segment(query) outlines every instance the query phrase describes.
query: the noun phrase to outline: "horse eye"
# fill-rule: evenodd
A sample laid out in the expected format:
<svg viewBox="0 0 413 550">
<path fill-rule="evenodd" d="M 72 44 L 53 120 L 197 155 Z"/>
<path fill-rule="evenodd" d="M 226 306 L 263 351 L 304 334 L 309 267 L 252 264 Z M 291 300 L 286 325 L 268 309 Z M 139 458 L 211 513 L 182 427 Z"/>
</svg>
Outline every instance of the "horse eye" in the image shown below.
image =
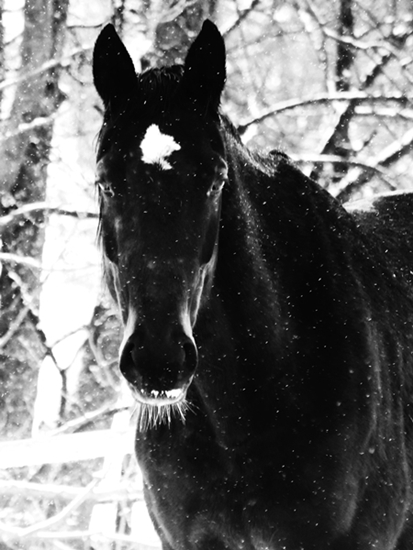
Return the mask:
<svg viewBox="0 0 413 550">
<path fill-rule="evenodd" d="M 225 185 L 226 179 L 222 178 L 222 179 L 215 180 L 209 189 L 207 193 L 208 197 L 216 195 L 220 193 L 224 185 Z"/>
<path fill-rule="evenodd" d="M 115 196 L 114 190 L 113 189 L 109 182 L 99 180 L 96 182 L 100 189 L 102 193 L 106 196 L 111 198 Z"/>
</svg>

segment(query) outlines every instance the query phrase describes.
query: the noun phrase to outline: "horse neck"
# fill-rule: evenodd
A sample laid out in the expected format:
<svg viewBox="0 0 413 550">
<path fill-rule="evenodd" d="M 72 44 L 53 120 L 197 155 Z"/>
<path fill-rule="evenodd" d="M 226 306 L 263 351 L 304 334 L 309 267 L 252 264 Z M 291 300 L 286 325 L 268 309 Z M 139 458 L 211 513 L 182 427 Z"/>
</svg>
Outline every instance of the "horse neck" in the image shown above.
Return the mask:
<svg viewBox="0 0 413 550">
<path fill-rule="evenodd" d="M 281 155 L 264 159 L 251 154 L 236 140 L 230 139 L 226 146 L 229 150 L 230 188 L 224 197 L 217 269 L 215 276 L 216 287 L 228 316 L 237 326 L 238 333 L 256 349 L 257 345 L 264 346 L 272 357 L 283 355 L 300 330 L 306 330 L 300 318 L 303 312 L 321 322 L 324 318 L 320 308 L 320 302 L 326 306 L 323 310 L 335 307 L 336 296 L 335 281 L 340 280 L 344 288 L 354 286 L 354 275 L 347 268 L 352 251 L 351 247 L 353 227 L 347 215 L 331 196 L 303 174 Z"/>
<path fill-rule="evenodd" d="M 219 240 L 218 259 L 214 285 L 222 300 L 224 309 L 246 338 L 252 337 L 256 341 L 260 339 L 268 343 L 268 326 L 272 341 L 276 335 L 274 327 L 281 329 L 283 322 L 282 302 L 279 291 L 277 270 L 266 254 L 267 243 L 263 242 L 272 235 L 265 235 L 266 228 L 262 224 L 261 215 L 251 197 L 251 191 L 256 183 L 263 187 L 267 184 L 272 186 L 271 173 L 256 163 L 246 150 L 234 139 L 230 137 L 227 142 L 230 182 L 223 195 L 222 223 Z"/>
<path fill-rule="evenodd" d="M 297 403 L 307 403 L 305 380 L 322 380 L 333 389 L 330 397 L 334 402 L 341 401 L 341 396 L 335 385 L 335 378 L 345 381 L 351 359 L 349 346 L 341 348 L 342 342 L 353 341 L 357 350 L 364 354 L 362 297 L 352 259 L 359 244 L 352 221 L 330 195 L 300 172 L 283 157 L 264 160 L 249 154 L 239 143 L 231 143 L 228 154 L 230 182 L 224 191 L 217 261 L 212 288 L 199 329 L 199 339 L 202 361 L 196 383 L 203 409 L 211 420 L 216 437 L 229 446 L 237 446 L 249 432 L 259 438 L 273 429 L 282 432 L 292 414 L 299 418 L 301 413 Z M 326 398 L 318 394 L 318 384 L 312 386 L 315 402 Z"/>
</svg>

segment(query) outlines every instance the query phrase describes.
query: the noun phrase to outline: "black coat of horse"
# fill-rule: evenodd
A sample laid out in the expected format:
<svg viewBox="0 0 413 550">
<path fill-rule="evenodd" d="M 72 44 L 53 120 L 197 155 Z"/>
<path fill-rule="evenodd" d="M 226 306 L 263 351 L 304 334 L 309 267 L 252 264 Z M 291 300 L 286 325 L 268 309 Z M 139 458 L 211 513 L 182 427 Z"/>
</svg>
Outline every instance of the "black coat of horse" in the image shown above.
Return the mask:
<svg viewBox="0 0 413 550">
<path fill-rule="evenodd" d="M 408 194 L 382 197 L 368 204 L 344 208 L 281 153 L 259 154 L 245 148 L 230 121 L 220 112 L 219 103 L 225 80 L 225 46 L 216 26 L 207 21 L 187 54 L 184 66 L 149 70 L 136 76 L 130 57 L 112 26 L 106 26 L 97 40 L 94 53 L 94 81 L 106 109 L 98 147 L 98 183 L 100 191 L 100 226 L 106 279 L 119 304 L 126 329 L 119 364 L 140 405 L 135 449 L 143 472 L 147 506 L 165 550 L 368 550 L 413 549 L 412 503 L 413 245 L 413 196 Z"/>
</svg>

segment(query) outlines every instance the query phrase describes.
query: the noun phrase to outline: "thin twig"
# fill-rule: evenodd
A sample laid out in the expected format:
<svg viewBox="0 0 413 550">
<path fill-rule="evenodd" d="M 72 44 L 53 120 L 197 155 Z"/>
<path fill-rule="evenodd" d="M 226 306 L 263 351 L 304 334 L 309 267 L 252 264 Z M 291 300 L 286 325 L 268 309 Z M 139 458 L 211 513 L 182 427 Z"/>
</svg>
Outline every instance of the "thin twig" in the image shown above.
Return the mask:
<svg viewBox="0 0 413 550">
<path fill-rule="evenodd" d="M 387 167 L 400 159 L 404 155 L 413 149 L 413 129 L 410 129 L 400 138 L 381 151 L 374 159 L 370 160 L 369 164 L 373 166 Z M 369 178 L 368 172 L 364 171 L 359 168 L 355 168 L 351 171 L 340 182 L 339 186 L 335 188 L 335 192 L 336 198 L 342 202 L 348 201 L 352 193 L 361 187 Z"/>
<path fill-rule="evenodd" d="M 88 211 L 79 211 L 71 210 L 56 206 L 52 206 L 46 202 L 42 201 L 40 202 L 30 203 L 20 207 L 6 215 L 0 217 L 0 230 L 1 230 L 16 222 L 16 219 L 21 216 L 27 216 L 30 214 L 41 211 L 47 214 L 55 214 L 63 216 L 76 217 L 80 219 L 84 219 L 88 218 L 93 219 L 98 219 L 98 214 Z"/>
<path fill-rule="evenodd" d="M 246 19 L 251 12 L 253 12 L 260 2 L 260 0 L 254 0 L 248 8 L 243 10 L 239 10 L 239 16 L 232 26 L 224 32 L 223 33 L 224 38 L 225 38 L 232 32 L 237 28 L 239 27 L 242 22 Z"/>
<path fill-rule="evenodd" d="M 376 163 L 372 163 L 369 161 L 363 161 L 353 157 L 347 158 L 341 157 L 337 155 L 320 153 L 322 154 L 302 154 L 288 154 L 295 162 L 310 163 L 340 164 L 362 168 L 367 171 L 375 173 L 378 176 L 391 187 L 395 186 L 388 181 L 388 176 L 381 166 Z"/>
<path fill-rule="evenodd" d="M 53 436 L 65 433 L 70 433 L 75 432 L 82 428 L 85 428 L 89 424 L 93 423 L 96 419 L 100 419 L 105 416 L 131 408 L 127 405 L 123 406 L 119 406 L 117 401 L 113 403 L 106 404 L 99 408 L 92 411 L 83 413 L 80 417 L 67 421 L 65 424 L 48 433 L 49 435 Z"/>
<path fill-rule="evenodd" d="M 57 116 L 57 113 L 53 113 L 53 114 L 47 117 L 38 117 L 29 123 L 22 123 L 17 126 L 13 131 L 7 133 L 0 138 L 0 143 L 4 142 L 11 138 L 15 137 L 21 134 L 32 130 L 38 128 L 52 124 L 55 120 Z"/>
<path fill-rule="evenodd" d="M 42 498 L 73 499 L 83 492 L 85 488 L 63 485 L 38 483 L 16 480 L 0 480 L 0 489 L 2 495 L 17 495 L 32 496 Z M 87 494 L 86 499 L 95 502 L 116 502 L 128 500 L 131 501 L 143 501 L 143 493 L 141 489 L 131 489 L 129 484 L 125 482 L 109 488 L 102 489 L 98 486 Z"/>
<path fill-rule="evenodd" d="M 135 550 L 161 550 L 161 545 L 154 545 L 139 543 L 136 537 L 135 537 L 114 532 L 107 535 L 97 531 L 89 530 L 85 531 L 77 530 L 70 530 L 66 531 L 43 531 L 34 533 L 31 538 L 38 540 L 77 540 L 79 539 L 83 541 L 93 538 L 94 543 L 99 542 L 105 542 L 109 541 L 126 543 L 132 545 Z"/>
<path fill-rule="evenodd" d="M 86 47 L 78 48 L 73 50 L 68 54 L 58 59 L 53 59 L 46 62 L 36 69 L 13 78 L 7 79 L 0 83 L 0 91 L 12 86 L 16 85 L 36 77 L 40 74 L 54 68 L 59 67 L 66 67 L 70 65 L 72 61 L 72 58 L 79 54 L 83 54 L 94 49 L 91 45 L 90 47 Z"/>
<path fill-rule="evenodd" d="M 33 535 L 33 534 L 50 528 L 63 520 L 82 504 L 87 498 L 89 494 L 100 481 L 102 476 L 96 476 L 72 501 L 57 514 L 45 520 L 24 528 L 19 528 L 10 526 L 0 523 L 0 532 L 3 532 L 3 539 L 6 540 L 16 538 L 24 538 Z"/>
<path fill-rule="evenodd" d="M 0 261 L 17 264 L 24 265 L 33 269 L 41 269 L 41 262 L 33 258 L 26 256 L 21 256 L 17 254 L 4 252 L 0 252 Z"/>
<path fill-rule="evenodd" d="M 26 318 L 29 312 L 29 307 L 25 307 L 21 308 L 17 315 L 11 322 L 6 333 L 0 338 L 0 349 L 4 348 L 7 344 L 13 337 Z M 1 254 L 0 257 L 1 260 Z"/>
<path fill-rule="evenodd" d="M 372 93 L 356 90 L 355 91 L 331 93 L 324 93 L 315 94 L 310 97 L 300 99 L 296 98 L 284 101 L 274 105 L 270 110 L 242 124 L 238 125 L 238 129 L 241 134 L 245 132 L 248 127 L 253 124 L 257 124 L 275 115 L 288 110 L 304 107 L 311 105 L 330 103 L 336 101 L 349 101 L 356 100 L 362 102 L 366 101 L 370 103 L 383 102 L 394 102 L 404 104 L 413 102 L 413 96 L 408 96 L 401 93 L 386 94 L 376 93 Z"/>
</svg>

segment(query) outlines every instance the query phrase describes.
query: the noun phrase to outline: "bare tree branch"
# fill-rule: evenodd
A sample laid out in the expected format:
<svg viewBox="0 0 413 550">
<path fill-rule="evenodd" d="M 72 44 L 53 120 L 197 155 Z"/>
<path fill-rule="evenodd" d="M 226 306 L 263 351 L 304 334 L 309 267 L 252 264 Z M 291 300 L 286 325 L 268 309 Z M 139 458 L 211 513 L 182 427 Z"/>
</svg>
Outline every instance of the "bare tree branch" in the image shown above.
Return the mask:
<svg viewBox="0 0 413 550">
<path fill-rule="evenodd" d="M 4 252 L 0 252 L 0 261 L 9 263 L 18 264 L 37 270 L 41 270 L 42 266 L 41 267 L 41 262 L 35 259 L 26 256 L 22 256 L 18 254 Z"/>
<path fill-rule="evenodd" d="M 413 101 L 413 95 L 408 95 L 397 92 L 388 94 L 377 92 L 369 92 L 355 90 L 354 91 L 331 93 L 320 93 L 304 98 L 296 98 L 284 101 L 274 105 L 271 109 L 261 115 L 243 123 L 238 125 L 238 129 L 241 134 L 245 132 L 247 128 L 253 124 L 257 124 L 277 114 L 290 110 L 318 104 L 328 104 L 337 101 L 351 101 L 356 100 L 360 102 L 366 102 L 370 104 L 377 103 L 384 103 L 393 102 L 400 105 L 410 105 Z"/>
<path fill-rule="evenodd" d="M 238 10 L 239 15 L 237 19 L 232 26 L 223 33 L 223 37 L 229 36 L 228 35 L 241 25 L 241 24 L 256 8 L 259 4 L 261 0 L 253 0 L 250 6 L 246 9 L 242 10 Z"/>
<path fill-rule="evenodd" d="M 7 332 L 0 337 L 0 349 L 4 348 L 7 344 L 13 337 L 16 333 L 28 315 L 29 309 L 27 305 L 19 310 L 17 316 L 13 319 L 8 328 Z M 0 258 L 1 260 L 1 255 Z"/>
<path fill-rule="evenodd" d="M 413 149 L 413 129 L 409 129 L 400 139 L 396 140 L 391 144 L 380 152 L 374 159 L 370 160 L 369 164 L 373 166 L 389 167 L 390 165 L 399 160 L 404 155 Z M 348 201 L 352 194 L 361 187 L 368 181 L 370 174 L 360 168 L 356 168 L 347 174 L 341 181 L 339 185 L 335 190 L 336 197 L 342 202 Z"/>
<path fill-rule="evenodd" d="M 45 520 L 24 528 L 19 528 L 10 526 L 0 523 L 0 534 L 3 533 L 3 540 L 12 540 L 16 538 L 20 539 L 32 536 L 34 534 L 49 528 L 59 523 L 63 520 L 82 504 L 100 481 L 101 477 L 96 476 L 66 507 L 57 514 Z"/>
<path fill-rule="evenodd" d="M 7 215 L 0 217 L 0 231 L 5 228 L 17 222 L 19 217 L 24 216 L 26 217 L 32 213 L 41 211 L 47 214 L 55 214 L 63 216 L 75 217 L 79 219 L 97 219 L 99 214 L 88 211 L 83 211 L 69 210 L 64 208 L 52 206 L 45 202 L 37 202 L 35 203 L 30 203 L 22 206 L 12 211 Z"/>
<path fill-rule="evenodd" d="M 0 480 L 0 490 L 2 495 L 18 495 L 29 496 L 40 498 L 70 500 L 77 497 L 84 492 L 84 487 L 79 487 L 66 485 L 38 483 L 28 481 L 12 480 Z M 115 487 L 103 489 L 96 485 L 91 491 L 86 494 L 84 501 L 101 502 L 116 502 L 129 500 L 138 501 L 143 501 L 143 491 L 130 486 L 125 483 Z"/>
<path fill-rule="evenodd" d="M 69 67 L 72 63 L 74 58 L 79 55 L 83 55 L 93 50 L 93 46 L 83 48 L 85 47 L 74 49 L 67 54 L 56 59 L 47 60 L 40 66 L 36 69 L 29 71 L 25 71 L 18 76 L 0 82 L 0 92 L 10 87 L 18 85 L 30 80 L 32 80 L 40 76 L 44 73 L 52 69 Z"/>
<path fill-rule="evenodd" d="M 292 154 L 288 155 L 296 162 L 313 163 L 318 163 L 342 165 L 361 168 L 370 175 L 376 175 L 391 189 L 396 189 L 397 185 L 391 181 L 388 173 L 383 170 L 382 166 L 367 161 L 363 161 L 352 157 L 347 158 L 336 155 L 327 154 L 321 153 L 323 154 L 302 154 L 296 155 Z"/>
</svg>

